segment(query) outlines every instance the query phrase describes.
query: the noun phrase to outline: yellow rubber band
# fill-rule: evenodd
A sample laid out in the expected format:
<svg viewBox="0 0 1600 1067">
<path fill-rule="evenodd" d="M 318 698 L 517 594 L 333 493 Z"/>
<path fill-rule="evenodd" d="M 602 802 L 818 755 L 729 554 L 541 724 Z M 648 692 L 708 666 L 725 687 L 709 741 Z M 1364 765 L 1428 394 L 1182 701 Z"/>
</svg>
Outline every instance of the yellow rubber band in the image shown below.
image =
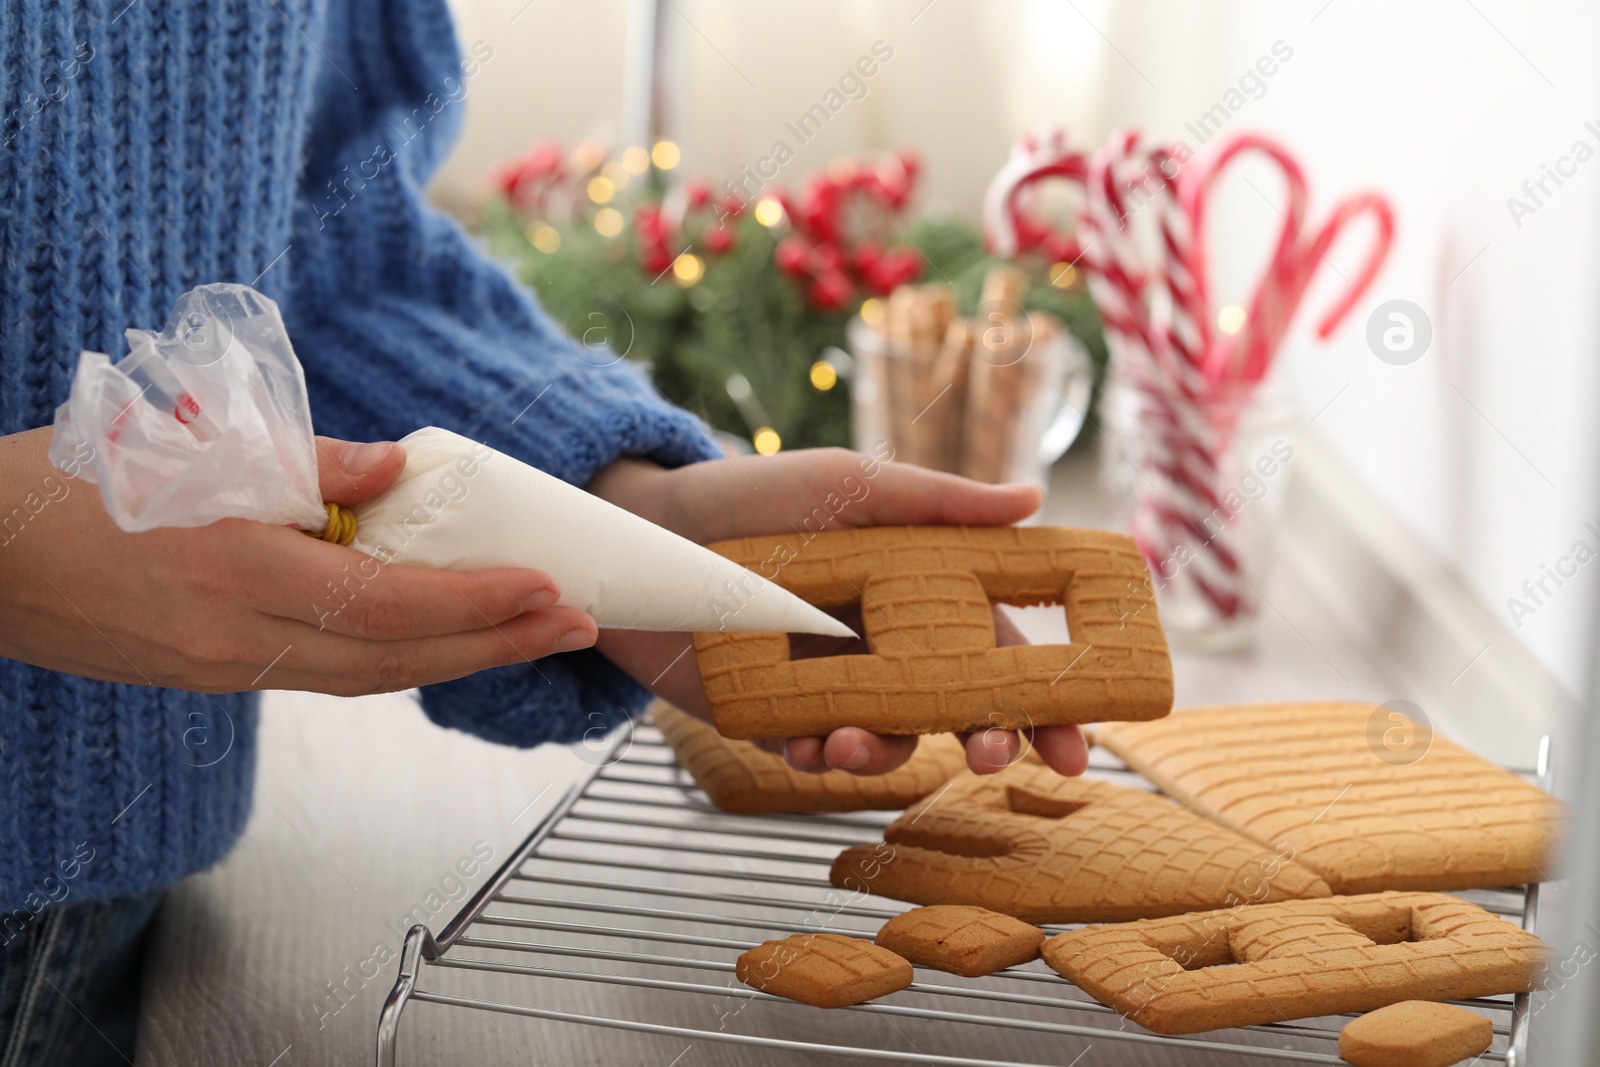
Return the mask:
<svg viewBox="0 0 1600 1067">
<path fill-rule="evenodd" d="M 327 526 L 321 531 L 302 531 L 310 536 L 317 537 L 323 541 L 346 546 L 351 544 L 357 534 L 357 520 L 351 510 L 335 503 L 325 501 L 324 506 L 328 516 Z"/>
</svg>

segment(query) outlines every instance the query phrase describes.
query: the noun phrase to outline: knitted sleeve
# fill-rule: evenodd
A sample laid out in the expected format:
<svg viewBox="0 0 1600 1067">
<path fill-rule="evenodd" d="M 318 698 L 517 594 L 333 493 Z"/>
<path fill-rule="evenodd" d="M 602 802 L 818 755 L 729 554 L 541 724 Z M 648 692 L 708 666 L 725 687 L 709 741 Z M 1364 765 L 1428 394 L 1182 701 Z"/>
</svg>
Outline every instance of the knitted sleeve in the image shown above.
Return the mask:
<svg viewBox="0 0 1600 1067">
<path fill-rule="evenodd" d="M 454 430 L 581 486 L 620 455 L 643 456 L 672 467 L 718 455 L 701 422 L 661 400 L 639 371 L 609 352 L 570 340 L 508 275 L 483 257 L 457 225 L 425 205 L 424 189 L 459 127 L 474 78 L 496 53 L 481 40 L 460 53 L 443 0 L 353 0 L 329 6 L 298 193 L 294 242 L 276 269 L 287 276 L 261 280 L 268 292 L 288 289 L 286 323 L 305 370 L 318 433 L 356 440 L 390 440 L 429 423 Z M 645 691 L 596 652 L 584 650 L 424 688 L 422 705 L 434 721 L 504 743 L 522 745 L 574 740 L 591 730 L 615 725 L 644 705 Z"/>
</svg>

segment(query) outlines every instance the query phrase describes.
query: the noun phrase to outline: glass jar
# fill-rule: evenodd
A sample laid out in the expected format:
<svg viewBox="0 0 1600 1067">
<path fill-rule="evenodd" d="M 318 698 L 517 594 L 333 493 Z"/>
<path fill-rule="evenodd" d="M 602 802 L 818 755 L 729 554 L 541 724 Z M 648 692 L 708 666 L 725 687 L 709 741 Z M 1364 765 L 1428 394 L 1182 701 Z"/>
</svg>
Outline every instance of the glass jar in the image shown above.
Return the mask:
<svg viewBox="0 0 1600 1067">
<path fill-rule="evenodd" d="M 961 351 L 908 351 L 857 317 L 850 323 L 848 335 L 854 366 L 852 385 L 852 435 L 855 448 L 868 453 L 887 443 L 897 460 L 994 483 L 1019 482 L 1046 488 L 1049 469 L 1075 440 L 1084 424 L 1094 379 L 1093 364 L 1080 342 L 1063 328 L 1038 329 L 1022 335 L 1019 343 L 985 347 L 981 342 Z"/>
<path fill-rule="evenodd" d="M 1102 483 L 1113 500 L 1121 528 L 1135 536 L 1150 565 L 1164 629 L 1174 645 L 1212 652 L 1236 651 L 1254 643 L 1294 456 L 1292 436 L 1294 405 L 1286 385 L 1279 379 L 1226 385 L 1201 401 L 1182 402 L 1171 394 L 1113 372 L 1102 393 L 1100 409 L 1104 437 L 1101 459 Z"/>
</svg>

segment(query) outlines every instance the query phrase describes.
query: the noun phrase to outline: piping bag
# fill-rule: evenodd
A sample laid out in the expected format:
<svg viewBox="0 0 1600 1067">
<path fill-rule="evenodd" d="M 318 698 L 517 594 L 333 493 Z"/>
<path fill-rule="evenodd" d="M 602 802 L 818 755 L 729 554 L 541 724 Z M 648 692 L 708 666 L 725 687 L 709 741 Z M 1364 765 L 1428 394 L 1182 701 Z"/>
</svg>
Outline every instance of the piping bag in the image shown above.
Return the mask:
<svg viewBox="0 0 1600 1067">
<path fill-rule="evenodd" d="M 128 329 L 129 355 L 114 365 L 104 353 L 82 352 L 68 401 L 57 411 L 49 454 L 53 465 L 96 484 L 110 517 L 125 531 L 201 526 L 232 517 L 288 526 L 356 548 L 385 563 L 463 571 L 499 567 L 531 567 L 550 574 L 561 588 L 560 604 L 586 610 L 601 627 L 667 631 L 788 632 L 856 636 L 838 620 L 736 563 L 540 470 L 450 431 L 428 426 L 403 437 L 407 466 L 391 489 L 348 510 L 320 498 L 313 429 L 304 377 L 274 302 L 242 284 L 213 284 L 181 296 L 163 333 Z"/>
</svg>

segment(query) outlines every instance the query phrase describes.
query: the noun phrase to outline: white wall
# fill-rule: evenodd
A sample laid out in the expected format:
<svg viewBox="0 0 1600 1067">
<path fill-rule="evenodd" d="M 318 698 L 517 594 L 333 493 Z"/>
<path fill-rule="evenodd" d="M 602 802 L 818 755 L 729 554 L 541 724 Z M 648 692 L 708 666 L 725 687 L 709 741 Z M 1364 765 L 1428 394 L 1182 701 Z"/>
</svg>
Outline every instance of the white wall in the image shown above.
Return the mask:
<svg viewBox="0 0 1600 1067">
<path fill-rule="evenodd" d="M 926 198 L 969 218 L 1014 134 L 1037 120 L 1065 123 L 1084 142 L 1126 123 L 1177 137 L 1279 39 L 1295 53 L 1228 125 L 1272 131 L 1294 146 L 1312 174 L 1314 218 L 1338 195 L 1369 186 L 1388 192 L 1399 208 L 1400 234 L 1391 262 L 1370 296 L 1329 344 L 1315 344 L 1302 320 L 1282 360 L 1315 430 L 1497 609 L 1581 538 L 1600 548 L 1583 523 L 1600 519 L 1596 472 L 1597 325 L 1589 296 L 1600 289 L 1600 157 L 1590 161 L 1518 228 L 1505 203 L 1581 138 L 1600 151 L 1600 80 L 1593 57 L 1600 40 L 1600 7 L 1574 3 L 1318 1 L 1196 4 L 1167 0 L 810 0 L 672 0 L 666 16 L 682 43 L 681 86 L 676 101 L 687 170 L 720 179 L 755 159 L 877 39 L 894 48 L 894 57 L 778 178 L 787 181 L 842 154 L 912 145 L 926 161 Z M 447 172 L 462 189 L 474 187 L 491 164 L 538 137 L 616 136 L 627 3 L 619 0 L 455 0 L 463 38 L 488 40 L 497 54 L 475 81 L 466 135 Z M 1241 179 L 1277 195 L 1271 172 L 1244 167 L 1221 193 L 1215 231 L 1222 293 L 1242 299 L 1275 223 L 1274 209 Z M 1583 684 L 1589 609 L 1600 575 L 1598 564 L 1583 569 L 1521 625 L 1520 636 L 1575 690 Z M 1373 305 L 1398 296 L 1423 306 L 1435 326 L 1432 350 L 1411 366 L 1388 366 L 1367 350 L 1362 328 Z M 1332 299 L 1339 278 L 1325 271 L 1309 297 L 1308 313 Z M 1331 258 L 1348 277 L 1360 234 Z"/>
</svg>

